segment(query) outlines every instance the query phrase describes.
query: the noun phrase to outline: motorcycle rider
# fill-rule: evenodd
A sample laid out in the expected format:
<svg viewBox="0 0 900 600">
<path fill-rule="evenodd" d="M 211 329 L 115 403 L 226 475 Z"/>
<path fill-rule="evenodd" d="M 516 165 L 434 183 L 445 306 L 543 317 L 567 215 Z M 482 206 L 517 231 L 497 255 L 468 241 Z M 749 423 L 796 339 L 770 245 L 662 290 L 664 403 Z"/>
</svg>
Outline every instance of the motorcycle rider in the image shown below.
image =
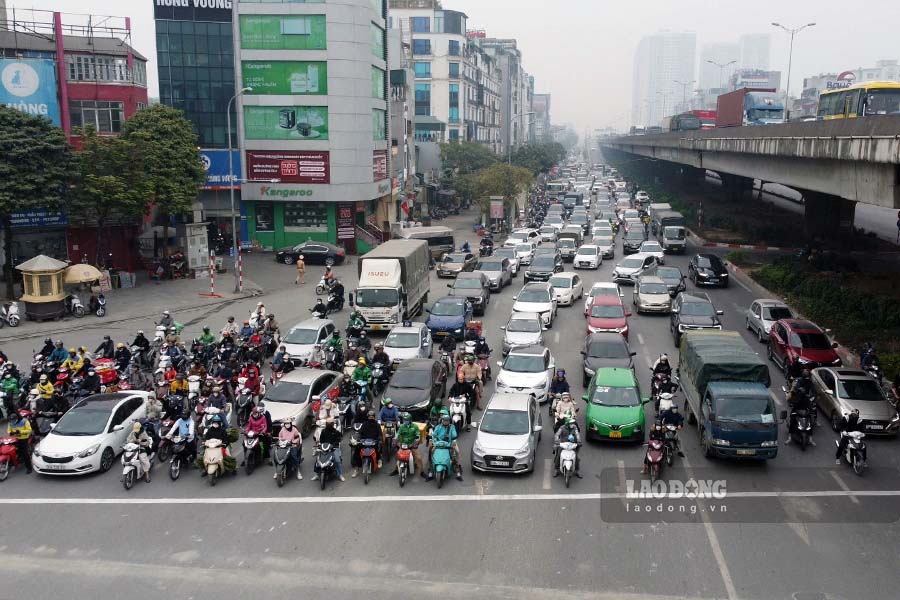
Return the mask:
<svg viewBox="0 0 900 600">
<path fill-rule="evenodd" d="M 810 369 L 804 368 L 794 382 L 788 395 L 787 399 L 790 415 L 787 424 L 787 435 L 786 444 L 791 443 L 791 433 L 794 429 L 796 425 L 796 411 L 806 410 L 811 417 L 814 417 L 815 406 L 813 400 L 813 392 Z M 809 444 L 816 445 L 811 435 L 810 435 Z"/>
<path fill-rule="evenodd" d="M 267 458 L 267 462 L 271 465 L 271 459 L 268 459 L 269 455 L 269 439 L 270 423 L 258 404 L 253 407 L 245 429 L 245 433 L 255 432 L 259 437 L 259 443 L 261 447 L 261 455 Z M 246 451 L 244 457 L 239 466 L 245 466 L 246 456 Z"/>
<path fill-rule="evenodd" d="M 171 311 L 165 310 L 162 315 L 158 323 L 158 325 L 164 326 L 167 330 L 175 325 L 175 322 L 170 313 Z"/>
<path fill-rule="evenodd" d="M 339 331 L 335 330 L 330 338 L 325 342 L 324 349 L 327 351 L 333 351 L 337 352 L 339 357 L 343 355 L 343 349 L 342 340 Z"/>
<path fill-rule="evenodd" d="M 66 368 L 70 373 L 72 377 L 78 374 L 82 369 L 84 365 L 83 359 L 77 355 L 75 348 L 69 348 L 67 356 L 61 366 Z"/>
<path fill-rule="evenodd" d="M 431 436 L 431 442 L 428 449 L 433 450 L 434 441 L 445 441 L 450 443 L 450 449 L 452 464 L 456 466 L 456 476 L 457 480 L 462 481 L 461 465 L 459 462 L 459 451 L 457 441 L 458 433 L 454 425 L 452 424 L 449 412 L 445 408 L 441 414 L 441 418 L 439 424 L 432 429 Z M 430 466 L 427 481 L 434 478 L 433 466 Z"/>
<path fill-rule="evenodd" d="M 235 316 L 229 316 L 226 324 L 223 328 L 221 332 L 222 339 L 224 340 L 226 336 L 224 335 L 227 333 L 229 337 L 233 339 L 238 333 L 239 329 L 235 321 Z"/>
<path fill-rule="evenodd" d="M 163 406 L 160 400 L 152 394 L 147 398 L 146 405 L 146 422 L 145 426 L 154 441 L 158 441 L 160 434 L 160 424 L 163 413 Z"/>
<path fill-rule="evenodd" d="M 136 346 L 142 350 L 140 351 L 147 351 L 151 347 L 151 343 L 148 338 L 146 338 L 143 330 L 138 330 L 136 335 L 131 345 Z"/>
<path fill-rule="evenodd" d="M 150 471 L 151 465 L 149 456 L 151 452 L 153 442 L 151 438 L 144 430 L 140 422 L 135 422 L 132 429 L 127 438 L 126 443 L 136 443 L 139 447 L 138 457 L 144 472 L 144 478 L 146 482 L 150 482 L 151 478 Z"/>
<path fill-rule="evenodd" d="M 104 335 L 103 340 L 95 351 L 96 358 L 113 358 L 115 354 L 115 345 L 110 336 L 108 335 Z"/>
<path fill-rule="evenodd" d="M 16 413 L 9 415 L 7 427 L 7 435 L 16 438 L 16 451 L 17 457 L 26 467 L 26 474 L 30 474 L 32 470 L 30 441 L 33 435 L 33 430 L 31 426 L 29 411 L 20 408 Z"/>
<path fill-rule="evenodd" d="M 656 440 L 664 443 L 664 432 L 660 422 L 656 421 L 650 430 L 648 436 L 649 440 Z M 641 473 L 645 474 L 649 472 L 649 452 L 645 454 Z"/>
<path fill-rule="evenodd" d="M 172 346 L 177 346 L 180 342 L 180 338 L 174 325 L 168 328 L 165 338 L 165 342 Z"/>
<path fill-rule="evenodd" d="M 324 319 L 324 317 L 328 312 L 327 307 L 324 303 L 321 297 L 316 299 L 316 304 L 309 311 L 314 315 L 322 315 Z"/>
<path fill-rule="evenodd" d="M 368 383 L 371 378 L 371 370 L 368 368 L 365 357 L 360 357 L 358 360 L 358 364 L 352 373 L 351 380 L 355 383 L 363 382 Z"/>
<path fill-rule="evenodd" d="M 332 445 L 334 455 L 335 474 L 342 482 L 345 481 L 342 469 L 342 456 L 340 446 L 342 434 L 335 428 L 335 419 L 329 416 L 326 420 L 325 428 L 321 431 L 319 438 L 319 444 L 327 443 Z M 314 474 L 311 480 L 317 481 L 321 474 Z"/>
<path fill-rule="evenodd" d="M 555 435 L 554 444 L 554 450 L 555 456 L 553 468 L 553 477 L 558 477 L 560 473 L 561 462 L 561 453 L 559 449 L 560 444 L 567 441 L 574 441 L 577 445 L 576 449 L 575 470 L 575 476 L 580 479 L 582 478 L 580 471 L 580 453 L 577 451 L 582 447 L 582 442 L 579 431 L 574 418 L 568 418 L 563 426 L 559 427 Z"/>
<path fill-rule="evenodd" d="M 204 347 L 208 348 L 216 344 L 216 338 L 210 332 L 210 326 L 204 326 L 202 330 L 202 334 L 199 336 L 198 340 Z"/>
<path fill-rule="evenodd" d="M 321 344 L 315 343 L 311 351 L 307 362 L 311 365 L 314 363 L 321 365 L 324 363 L 324 353 Z"/>
<path fill-rule="evenodd" d="M 468 420 L 471 421 L 472 408 L 476 402 L 476 390 L 474 384 L 467 380 L 463 373 L 458 373 L 456 380 L 448 391 L 448 398 L 463 396 L 467 399 L 467 405 L 469 409 L 467 412 Z M 438 411 L 441 409 L 436 405 Z"/>
<path fill-rule="evenodd" d="M 555 376 L 551 382 L 549 392 L 552 395 L 561 394 L 570 392 L 570 387 L 566 377 L 566 373 L 564 369 L 560 369 L 556 371 Z"/>
<path fill-rule="evenodd" d="M 382 405 L 379 411 L 377 419 L 379 423 L 384 424 L 392 421 L 395 425 L 399 425 L 400 419 L 400 413 L 398 408 L 394 405 L 392 400 L 388 397 L 382 398 Z"/>
<path fill-rule="evenodd" d="M 280 368 L 285 356 L 286 352 L 286 347 L 281 344 L 273 355 L 272 364 L 273 369 Z"/>
<path fill-rule="evenodd" d="M 188 376 L 196 376 L 200 377 L 201 381 L 205 380 L 207 375 L 207 370 L 203 366 L 198 358 L 194 358 L 192 362 L 191 366 L 188 372 Z"/>
<path fill-rule="evenodd" d="M 59 365 L 63 364 L 69 356 L 68 351 L 64 347 L 62 340 L 56 340 L 53 350 L 47 358 L 47 362 L 52 362 Z"/>
<path fill-rule="evenodd" d="M 124 371 L 131 361 L 132 356 L 131 352 L 124 343 L 120 342 L 116 345 L 116 349 L 113 358 L 115 362 L 117 370 Z"/>
<path fill-rule="evenodd" d="M 374 349 L 374 353 L 371 360 L 374 363 L 380 363 L 387 368 L 389 368 L 391 364 L 389 355 L 385 352 L 383 344 L 379 342 L 375 344 Z"/>
<path fill-rule="evenodd" d="M 47 400 L 53 397 L 55 390 L 54 385 L 50 381 L 46 374 L 41 374 L 36 387 L 41 398 Z"/>
<path fill-rule="evenodd" d="M 347 328 L 347 334 L 348 338 L 353 337 L 359 337 L 361 332 L 364 330 L 367 325 L 367 321 L 358 309 L 353 311 L 350 315 Z"/>
<path fill-rule="evenodd" d="M 288 353 L 284 353 L 281 361 L 278 365 L 273 364 L 272 371 L 273 369 L 273 375 L 277 373 L 285 374 L 289 373 L 294 370 L 294 366 L 292 356 Z"/>
<path fill-rule="evenodd" d="M 667 354 L 664 353 L 660 355 L 656 362 L 654 364 L 652 368 L 652 375 L 654 376 L 659 373 L 664 373 L 671 378 L 672 370 Z"/>
<path fill-rule="evenodd" d="M 460 247 L 460 252 L 465 253 L 470 253 L 471 249 L 470 245 L 468 241 L 465 241 Z"/>
<path fill-rule="evenodd" d="M 175 378 L 170 385 L 170 393 L 185 396 L 187 395 L 189 389 L 189 385 L 185 376 L 183 373 L 176 373 Z"/>
<path fill-rule="evenodd" d="M 345 289 L 342 283 L 339 279 L 336 279 L 332 287 L 331 291 L 335 297 L 335 305 L 337 310 L 342 310 L 344 305 L 344 297 Z"/>
<path fill-rule="evenodd" d="M 475 391 L 475 396 L 476 406 L 478 410 L 482 410 L 481 402 L 482 385 L 481 387 L 482 375 L 481 367 L 475 363 L 475 357 L 472 355 L 466 355 L 464 364 L 459 367 L 458 372 L 467 380 L 473 382 L 473 386 Z"/>
<path fill-rule="evenodd" d="M 252 336 L 255 331 L 250 325 L 249 320 L 244 320 L 243 325 L 238 333 L 238 337 L 244 340 L 248 340 Z"/>
<path fill-rule="evenodd" d="M 359 333 L 357 344 L 357 346 L 364 355 L 368 355 L 368 354 L 371 349 L 371 341 L 368 337 L 366 332 L 363 328 Z"/>
<path fill-rule="evenodd" d="M 554 409 L 555 424 L 554 429 L 555 431 L 562 427 L 569 419 L 574 419 L 577 411 L 577 407 L 574 402 L 570 393 L 568 392 L 563 392 L 556 403 Z"/>
<path fill-rule="evenodd" d="M 291 443 L 290 454 L 290 460 L 296 471 L 296 478 L 302 481 L 303 477 L 300 471 L 300 454 L 302 447 L 302 439 L 299 430 L 295 428 L 292 420 L 289 416 L 283 419 L 281 428 L 278 437 L 279 441 L 285 440 Z M 277 472 L 272 477 L 277 479 Z"/>
<path fill-rule="evenodd" d="M 46 338 L 44 341 L 44 345 L 40 351 L 40 355 L 46 360 L 52 354 L 54 350 L 54 346 L 52 338 Z"/>
<path fill-rule="evenodd" d="M 394 445 L 397 450 L 404 444 L 408 446 L 412 454 L 414 462 L 414 468 L 418 469 L 421 477 L 425 478 L 427 475 L 424 469 L 422 458 L 418 448 L 418 443 L 421 437 L 421 433 L 419 427 L 413 423 L 411 414 L 404 411 L 401 415 L 401 423 L 397 430 Z M 390 473 L 391 477 L 398 474 L 398 464 L 395 464 L 394 470 Z"/>
<path fill-rule="evenodd" d="M 454 355 L 456 351 L 456 342 L 452 335 L 448 335 L 443 337 L 440 344 L 439 349 L 442 352 L 447 352 L 451 358 L 451 360 L 454 360 Z"/>
<path fill-rule="evenodd" d="M 839 429 L 840 433 L 840 438 L 835 457 L 835 464 L 840 464 L 841 460 L 841 456 L 845 450 L 848 444 L 850 439 L 847 433 L 855 431 L 862 431 L 862 426 L 859 422 L 860 418 L 858 409 L 854 408 L 849 415 L 842 416 Z M 863 464 L 867 466 L 867 452 L 865 446 L 862 448 Z"/>
<path fill-rule="evenodd" d="M 83 378 L 82 389 L 93 394 L 100 394 L 102 383 L 100 378 L 95 369 L 92 367 L 89 368 L 85 377 Z"/>
<path fill-rule="evenodd" d="M 223 457 L 223 461 L 229 455 L 227 450 L 229 442 L 227 432 L 222 425 L 222 420 L 219 415 L 215 415 L 211 420 L 210 425 L 206 430 L 204 434 L 204 441 L 208 441 L 212 439 L 217 439 L 221 441 L 221 448 Z M 205 469 L 203 469 L 201 476 L 206 478 L 207 474 Z"/>
<path fill-rule="evenodd" d="M 189 408 L 185 407 L 182 411 L 179 418 L 175 422 L 166 435 L 166 439 L 171 440 L 176 434 L 184 440 L 187 451 L 188 466 L 196 459 L 195 428 L 195 421 L 191 416 L 191 412 Z"/>
<path fill-rule="evenodd" d="M 485 336 L 479 336 L 476 341 L 475 349 L 475 353 L 476 357 L 480 357 L 491 353 L 491 350 L 484 337 Z"/>
<path fill-rule="evenodd" d="M 375 448 L 377 458 L 378 468 L 382 468 L 382 455 L 383 437 L 381 428 L 376 419 L 376 415 L 374 410 L 369 410 L 366 415 L 366 419 L 359 430 L 359 440 L 365 440 L 369 439 L 377 441 Z M 361 459 L 357 451 L 355 454 L 357 456 L 351 477 L 357 477 L 358 473 L 358 468 L 362 466 Z"/>
<path fill-rule="evenodd" d="M 677 431 L 683 430 L 684 416 L 679 411 L 677 404 L 672 403 L 667 410 L 662 411 L 659 416 L 662 426 L 671 425 L 676 426 L 676 447 L 678 456 L 684 457 L 684 454 L 680 446 L 680 441 L 677 436 Z"/>
</svg>

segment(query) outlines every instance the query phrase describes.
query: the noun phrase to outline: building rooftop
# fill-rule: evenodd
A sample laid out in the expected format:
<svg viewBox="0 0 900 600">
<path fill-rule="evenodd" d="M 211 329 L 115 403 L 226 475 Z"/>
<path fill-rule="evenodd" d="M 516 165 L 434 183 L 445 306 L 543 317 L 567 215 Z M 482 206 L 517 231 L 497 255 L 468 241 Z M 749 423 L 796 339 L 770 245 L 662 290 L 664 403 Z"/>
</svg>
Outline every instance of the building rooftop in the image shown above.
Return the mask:
<svg viewBox="0 0 900 600">
<path fill-rule="evenodd" d="M 64 47 L 66 51 L 77 53 L 89 53 L 127 56 L 130 47 L 122 39 L 109 37 L 63 35 Z M 0 48 L 21 50 L 55 52 L 56 48 L 56 42 L 52 36 L 40 34 L 31 34 L 18 31 L 0 31 Z M 135 58 L 146 62 L 148 59 L 132 48 L 131 52 Z"/>
</svg>

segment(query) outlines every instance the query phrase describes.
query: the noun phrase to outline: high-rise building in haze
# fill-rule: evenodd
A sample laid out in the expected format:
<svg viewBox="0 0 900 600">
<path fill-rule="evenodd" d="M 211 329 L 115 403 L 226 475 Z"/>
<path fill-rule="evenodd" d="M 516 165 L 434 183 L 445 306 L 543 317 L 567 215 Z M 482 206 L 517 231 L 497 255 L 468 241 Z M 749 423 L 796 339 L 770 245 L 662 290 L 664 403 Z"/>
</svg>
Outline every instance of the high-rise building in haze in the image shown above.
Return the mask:
<svg viewBox="0 0 900 600">
<path fill-rule="evenodd" d="M 664 31 L 642 38 L 639 43 L 634 62 L 632 110 L 632 123 L 638 127 L 658 125 L 663 118 L 673 113 L 677 104 L 681 103 L 686 89 L 680 82 L 688 84 L 694 79 L 696 52 L 696 34 L 692 32 L 672 32 Z"/>
<path fill-rule="evenodd" d="M 714 43 L 701 46 L 698 89 L 705 90 L 726 87 L 732 73 L 738 66 L 741 56 L 740 45 L 732 43 Z M 718 65 L 724 65 L 721 69 Z"/>
<path fill-rule="evenodd" d="M 768 34 L 746 34 L 741 36 L 739 40 L 740 50 L 740 54 L 739 65 L 741 69 L 749 69 L 767 71 L 770 67 L 770 50 L 771 36 Z"/>
</svg>

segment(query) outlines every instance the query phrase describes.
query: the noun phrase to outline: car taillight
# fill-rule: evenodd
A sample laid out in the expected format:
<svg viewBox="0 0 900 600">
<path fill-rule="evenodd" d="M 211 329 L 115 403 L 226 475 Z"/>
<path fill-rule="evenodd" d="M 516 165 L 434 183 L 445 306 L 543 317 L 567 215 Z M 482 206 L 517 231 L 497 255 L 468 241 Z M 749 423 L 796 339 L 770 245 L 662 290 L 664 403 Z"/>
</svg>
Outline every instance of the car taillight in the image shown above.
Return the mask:
<svg viewBox="0 0 900 600">
<path fill-rule="evenodd" d="M 338 250 L 337 253 L 338 256 L 344 256 L 345 252 L 342 250 Z"/>
</svg>

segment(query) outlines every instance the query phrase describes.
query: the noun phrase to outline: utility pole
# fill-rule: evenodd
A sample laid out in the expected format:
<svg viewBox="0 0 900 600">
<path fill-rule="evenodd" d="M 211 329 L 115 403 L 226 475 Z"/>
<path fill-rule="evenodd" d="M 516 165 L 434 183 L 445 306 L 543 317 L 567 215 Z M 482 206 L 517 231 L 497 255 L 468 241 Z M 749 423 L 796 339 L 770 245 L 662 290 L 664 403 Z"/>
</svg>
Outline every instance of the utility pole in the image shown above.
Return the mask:
<svg viewBox="0 0 900 600">
<path fill-rule="evenodd" d="M 790 111 L 788 105 L 789 101 L 792 59 L 794 39 L 795 35 L 805 29 L 816 25 L 816 23 L 812 22 L 797 28 L 789 28 L 776 22 L 771 22 L 773 26 L 778 27 L 790 34 L 789 59 L 788 65 L 787 80 L 785 90 L 785 121 L 789 120 L 790 116 Z"/>
</svg>

